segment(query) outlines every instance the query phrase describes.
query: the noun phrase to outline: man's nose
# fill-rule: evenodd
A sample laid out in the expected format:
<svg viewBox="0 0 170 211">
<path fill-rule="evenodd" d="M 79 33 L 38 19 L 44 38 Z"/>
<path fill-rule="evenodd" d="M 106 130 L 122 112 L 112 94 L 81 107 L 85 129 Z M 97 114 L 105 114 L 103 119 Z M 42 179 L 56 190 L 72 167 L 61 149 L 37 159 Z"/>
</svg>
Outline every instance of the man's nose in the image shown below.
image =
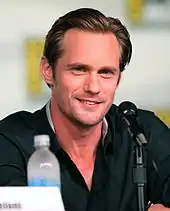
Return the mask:
<svg viewBox="0 0 170 211">
<path fill-rule="evenodd" d="M 99 75 L 93 74 L 89 74 L 86 79 L 84 88 L 86 92 L 89 92 L 93 94 L 98 94 L 100 91 L 100 82 L 98 76 Z"/>
</svg>

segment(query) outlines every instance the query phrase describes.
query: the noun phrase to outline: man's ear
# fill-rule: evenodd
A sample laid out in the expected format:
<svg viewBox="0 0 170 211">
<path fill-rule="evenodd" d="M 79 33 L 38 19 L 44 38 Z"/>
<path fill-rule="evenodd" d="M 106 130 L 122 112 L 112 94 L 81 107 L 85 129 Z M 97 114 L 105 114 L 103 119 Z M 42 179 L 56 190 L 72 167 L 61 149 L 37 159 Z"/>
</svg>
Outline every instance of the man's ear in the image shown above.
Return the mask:
<svg viewBox="0 0 170 211">
<path fill-rule="evenodd" d="M 44 56 L 41 58 L 40 65 L 40 70 L 43 78 L 45 82 L 49 85 L 53 85 L 53 74 L 52 69 L 47 60 Z"/>
</svg>

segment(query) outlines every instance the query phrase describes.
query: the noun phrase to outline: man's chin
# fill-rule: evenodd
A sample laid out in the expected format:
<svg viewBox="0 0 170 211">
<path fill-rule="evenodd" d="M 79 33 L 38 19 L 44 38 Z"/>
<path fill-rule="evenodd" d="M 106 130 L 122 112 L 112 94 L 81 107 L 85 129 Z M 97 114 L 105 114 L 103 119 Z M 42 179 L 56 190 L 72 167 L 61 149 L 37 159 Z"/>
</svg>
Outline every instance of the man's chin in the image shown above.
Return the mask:
<svg viewBox="0 0 170 211">
<path fill-rule="evenodd" d="M 102 120 L 101 118 L 93 118 L 95 119 L 89 118 L 77 118 L 77 122 L 78 124 L 83 126 L 86 127 L 91 127 L 96 125 L 100 123 Z"/>
</svg>

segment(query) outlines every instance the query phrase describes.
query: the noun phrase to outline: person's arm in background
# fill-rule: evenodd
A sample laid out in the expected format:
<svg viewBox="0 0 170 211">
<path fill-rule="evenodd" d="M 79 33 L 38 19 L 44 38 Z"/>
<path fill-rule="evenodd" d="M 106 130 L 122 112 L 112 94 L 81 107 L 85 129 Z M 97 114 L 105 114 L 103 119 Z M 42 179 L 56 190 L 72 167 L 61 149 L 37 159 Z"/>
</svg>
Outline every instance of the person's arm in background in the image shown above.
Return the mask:
<svg viewBox="0 0 170 211">
<path fill-rule="evenodd" d="M 25 168 L 24 164 L 24 160 L 22 154 L 16 144 L 10 140 L 9 140 L 4 136 L 1 133 L 0 135 L 0 186 L 26 186 L 27 184 L 27 180 Z"/>
</svg>

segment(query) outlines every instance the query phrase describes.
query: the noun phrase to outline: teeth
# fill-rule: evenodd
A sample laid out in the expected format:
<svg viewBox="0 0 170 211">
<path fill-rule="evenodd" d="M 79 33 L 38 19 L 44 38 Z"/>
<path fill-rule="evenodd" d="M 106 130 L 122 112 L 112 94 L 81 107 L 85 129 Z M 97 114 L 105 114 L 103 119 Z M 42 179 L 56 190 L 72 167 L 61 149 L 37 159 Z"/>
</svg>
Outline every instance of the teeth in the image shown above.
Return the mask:
<svg viewBox="0 0 170 211">
<path fill-rule="evenodd" d="M 87 101 L 83 100 L 81 101 L 87 104 L 92 105 L 97 104 L 95 102 Z"/>
</svg>

